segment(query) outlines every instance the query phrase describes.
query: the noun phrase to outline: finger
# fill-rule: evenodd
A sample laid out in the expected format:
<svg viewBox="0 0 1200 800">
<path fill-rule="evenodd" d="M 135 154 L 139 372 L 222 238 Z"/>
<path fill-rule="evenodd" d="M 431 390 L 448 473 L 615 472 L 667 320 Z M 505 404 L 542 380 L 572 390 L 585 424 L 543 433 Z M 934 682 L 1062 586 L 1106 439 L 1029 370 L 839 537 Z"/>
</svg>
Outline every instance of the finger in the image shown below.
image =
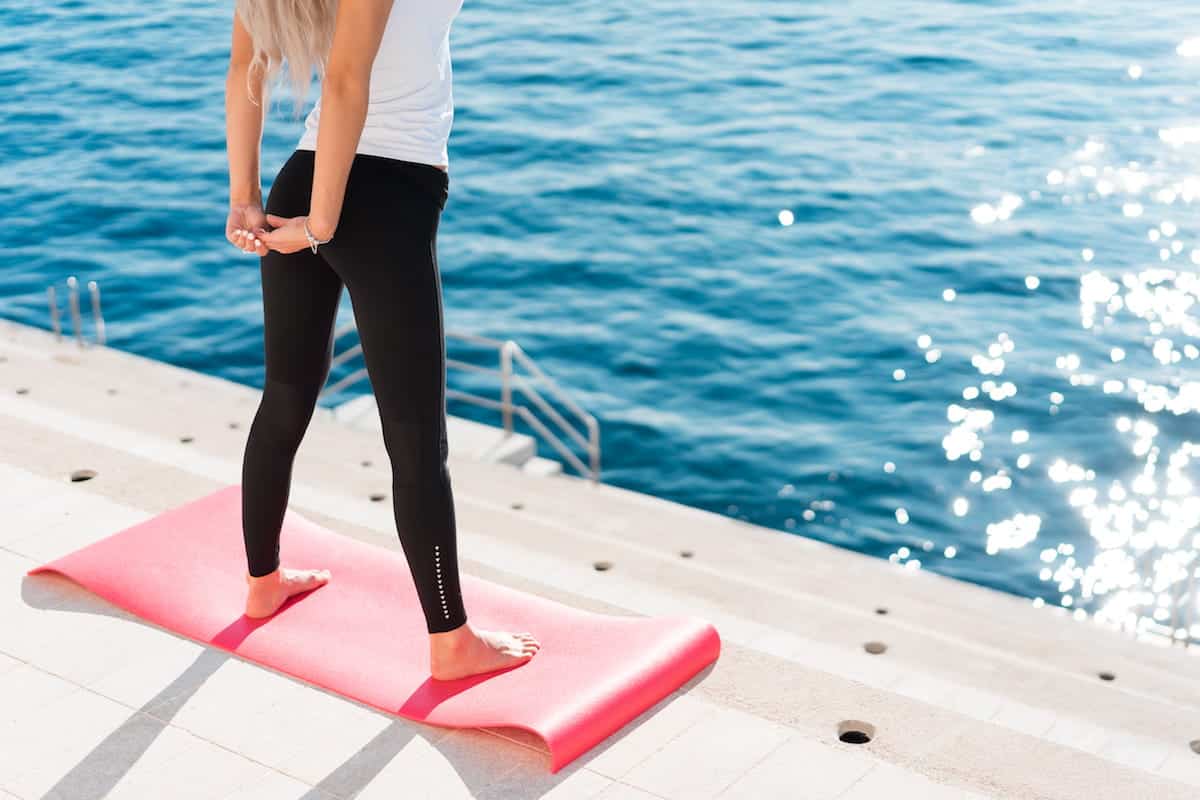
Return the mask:
<svg viewBox="0 0 1200 800">
<path fill-rule="evenodd" d="M 241 244 L 240 245 L 244 252 L 251 253 L 256 253 L 261 243 L 255 235 L 243 231 L 240 240 Z"/>
<path fill-rule="evenodd" d="M 265 215 L 267 222 L 276 227 L 283 225 L 289 222 L 291 219 L 268 213 Z"/>
</svg>

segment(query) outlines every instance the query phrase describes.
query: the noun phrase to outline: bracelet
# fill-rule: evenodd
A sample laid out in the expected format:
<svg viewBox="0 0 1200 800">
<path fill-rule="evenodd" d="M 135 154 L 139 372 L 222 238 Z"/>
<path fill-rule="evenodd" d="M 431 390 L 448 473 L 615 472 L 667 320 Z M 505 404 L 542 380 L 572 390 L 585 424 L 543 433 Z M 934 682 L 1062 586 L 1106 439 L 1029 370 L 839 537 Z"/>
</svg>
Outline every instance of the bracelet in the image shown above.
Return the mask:
<svg viewBox="0 0 1200 800">
<path fill-rule="evenodd" d="M 315 255 L 317 252 L 318 245 L 325 244 L 332 241 L 332 237 L 323 241 L 316 239 L 310 230 L 308 224 L 308 217 L 305 217 L 304 226 L 304 232 L 309 242 L 312 251 Z"/>
</svg>

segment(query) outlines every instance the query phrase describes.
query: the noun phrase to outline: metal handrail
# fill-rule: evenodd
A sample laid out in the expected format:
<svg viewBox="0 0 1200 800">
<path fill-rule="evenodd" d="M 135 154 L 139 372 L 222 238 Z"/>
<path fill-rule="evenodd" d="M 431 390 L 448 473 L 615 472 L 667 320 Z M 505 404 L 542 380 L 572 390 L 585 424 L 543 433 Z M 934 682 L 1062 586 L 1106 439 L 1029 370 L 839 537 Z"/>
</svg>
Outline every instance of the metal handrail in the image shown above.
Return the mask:
<svg viewBox="0 0 1200 800">
<path fill-rule="evenodd" d="M 76 276 L 72 275 L 67 278 L 68 292 L 68 309 L 72 326 L 72 333 L 77 345 L 82 349 L 93 345 L 83 336 L 79 297 L 79 282 Z M 88 281 L 87 287 L 90 295 L 95 344 L 106 345 L 106 330 L 101 308 L 100 291 L 97 280 Z M 50 284 L 47 288 L 47 298 L 52 329 L 57 343 L 62 341 L 62 327 L 60 321 L 60 314 L 55 286 Z"/>
<path fill-rule="evenodd" d="M 500 400 L 496 400 L 456 389 L 446 388 L 446 396 L 501 412 L 506 436 L 514 433 L 514 415 L 523 420 L 538 433 L 574 468 L 594 483 L 599 482 L 601 460 L 599 426 L 594 416 L 583 410 L 554 380 L 549 377 L 515 341 L 498 339 L 460 331 L 445 331 L 445 338 L 496 349 L 499 361 L 499 369 L 450 358 L 446 359 L 447 371 L 458 370 L 497 377 L 500 383 Z M 588 453 L 587 465 L 526 405 L 514 402 L 514 388 L 520 392 L 563 433 Z M 533 380 L 542 382 L 552 395 L 580 421 L 586 430 L 586 435 L 547 402 L 530 380 L 514 371 L 514 365 L 519 365 L 532 374 Z M 339 391 L 368 377 L 366 366 L 356 369 L 320 390 L 321 396 Z M 362 353 L 362 345 L 358 343 L 333 356 L 331 360 L 331 369 Z M 336 328 L 333 336 L 335 349 L 337 339 L 357 329 L 354 321 Z"/>
</svg>

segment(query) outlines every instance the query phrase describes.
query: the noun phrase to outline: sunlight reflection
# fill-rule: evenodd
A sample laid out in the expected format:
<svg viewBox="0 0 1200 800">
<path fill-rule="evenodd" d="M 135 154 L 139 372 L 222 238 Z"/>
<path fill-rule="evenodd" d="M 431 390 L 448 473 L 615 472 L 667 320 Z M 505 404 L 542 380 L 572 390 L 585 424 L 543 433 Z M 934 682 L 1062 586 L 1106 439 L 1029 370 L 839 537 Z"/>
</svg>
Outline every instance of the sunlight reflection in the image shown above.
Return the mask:
<svg viewBox="0 0 1200 800">
<path fill-rule="evenodd" d="M 1016 344 L 1005 332 L 970 356 L 970 365 L 985 379 L 961 389 L 961 401 L 947 403 L 948 431 L 941 440 L 946 460 L 978 462 L 989 443 L 1000 449 L 985 466 L 971 464 L 964 496 L 952 496 L 950 514 L 984 530 L 987 554 L 1039 546 L 1038 576 L 1047 589 L 1033 604 L 1055 605 L 1115 627 L 1180 640 L 1200 640 L 1196 590 L 1200 561 L 1200 495 L 1195 491 L 1200 444 L 1187 438 L 1200 407 L 1200 383 L 1192 366 L 1200 356 L 1200 231 L 1188 223 L 1193 214 L 1184 207 L 1200 196 L 1200 124 L 1159 129 L 1157 138 L 1171 150 L 1151 162 L 1121 161 L 1100 137 L 1092 137 L 1044 175 L 1046 200 L 1067 204 L 1098 203 L 1119 213 L 1115 225 L 1146 225 L 1147 253 L 1143 263 L 1105 263 L 1091 247 L 1080 248 L 1079 323 L 1097 339 L 1096 346 L 1059 354 L 1052 365 L 1072 389 L 1072 425 L 1083 424 L 1089 410 L 1127 401 L 1131 411 L 1095 420 L 1096 452 L 1046 458 L 1044 472 L 1030 471 L 1024 480 L 1048 480 L 1082 522 L 1091 540 L 1084 554 L 1067 542 L 1046 542 L 1042 516 L 1035 510 L 999 515 L 985 501 L 992 492 L 1014 493 L 1010 465 L 1025 471 L 1035 462 L 1032 452 L 1010 452 L 1030 445 L 1028 410 L 1007 404 L 1020 387 L 1006 375 Z M 999 201 L 975 205 L 968 213 L 977 225 L 995 225 L 1021 212 L 1021 196 L 1003 191 Z M 1064 392 L 1051 390 L 1043 412 L 1054 418 L 1065 405 Z M 1179 44 L 1181 57 L 1200 58 L 1200 37 Z M 1115 465 L 1099 453 L 1112 450 L 1102 438 L 1111 437 L 1125 457 Z M 890 558 L 915 570 L 920 564 L 904 546 Z M 916 341 L 928 364 L 933 337 L 925 332 Z M 1024 284 L 1030 292 L 1042 285 L 1037 275 L 1027 275 Z M 1130 65 L 1126 72 L 1134 81 L 1144 75 L 1139 65 Z M 896 510 L 897 522 L 908 523 L 908 512 Z M 958 551 L 947 546 L 941 555 L 951 559 Z M 1043 193 L 1036 188 L 1025 195 L 1036 201 Z M 1016 425 L 1000 430 L 1009 413 Z M 955 299 L 954 289 L 946 289 L 942 299 Z"/>
</svg>

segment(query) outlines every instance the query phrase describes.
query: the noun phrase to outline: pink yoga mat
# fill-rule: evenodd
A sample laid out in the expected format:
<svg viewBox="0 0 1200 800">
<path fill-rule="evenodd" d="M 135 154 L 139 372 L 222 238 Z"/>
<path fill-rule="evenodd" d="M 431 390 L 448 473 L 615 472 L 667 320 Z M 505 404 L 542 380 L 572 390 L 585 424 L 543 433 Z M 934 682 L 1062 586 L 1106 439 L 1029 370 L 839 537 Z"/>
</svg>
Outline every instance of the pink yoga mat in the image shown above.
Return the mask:
<svg viewBox="0 0 1200 800">
<path fill-rule="evenodd" d="M 107 600 L 155 624 L 399 716 L 446 727 L 519 727 L 543 737 L 551 754 L 550 772 L 556 772 L 678 687 L 718 657 L 721 641 L 712 624 L 695 617 L 626 617 L 591 613 L 463 573 L 461 585 L 470 621 L 475 629 L 530 630 L 542 647 L 528 662 L 505 670 L 453 681 L 435 681 L 428 673 L 428 643 L 424 620 L 403 553 L 336 534 L 291 510 L 285 515 L 280 558 L 287 567 L 331 569 L 332 579 L 327 585 L 291 599 L 273 616 L 261 621 L 244 616 L 245 560 L 241 531 L 240 486 L 234 484 L 130 527 L 28 572 L 58 571 Z"/>
</svg>

